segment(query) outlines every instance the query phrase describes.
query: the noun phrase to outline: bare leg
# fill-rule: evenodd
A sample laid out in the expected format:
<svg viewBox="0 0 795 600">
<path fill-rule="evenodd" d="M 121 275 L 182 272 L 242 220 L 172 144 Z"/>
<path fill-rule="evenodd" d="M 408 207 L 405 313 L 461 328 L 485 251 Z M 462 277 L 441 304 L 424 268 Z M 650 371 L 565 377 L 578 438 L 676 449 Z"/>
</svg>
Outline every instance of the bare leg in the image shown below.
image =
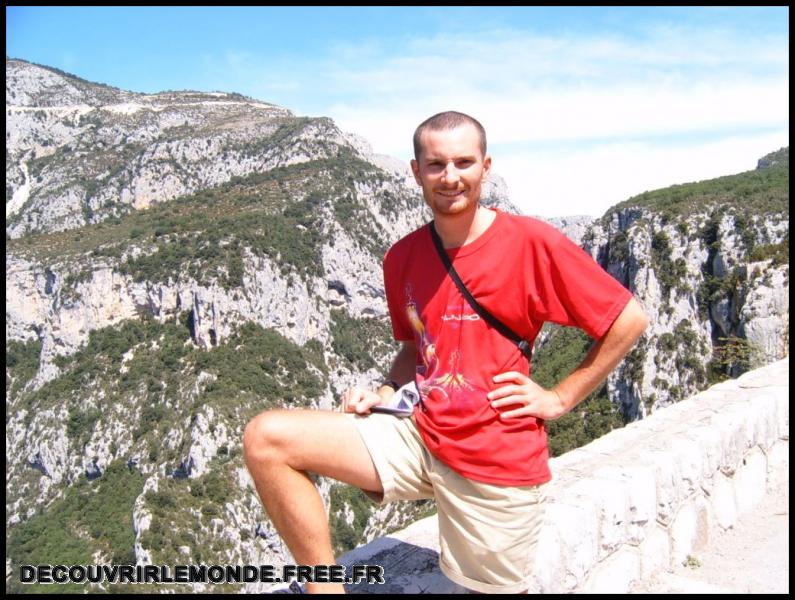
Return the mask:
<svg viewBox="0 0 795 600">
<path fill-rule="evenodd" d="M 247 425 L 243 440 L 245 461 L 264 507 L 277 530 L 287 545 L 297 563 L 302 565 L 335 564 L 332 548 L 327 515 L 320 494 L 306 473 L 311 472 L 330 477 L 366 490 L 383 493 L 380 479 L 370 456 L 354 425 L 341 413 L 310 410 L 278 410 L 261 413 Z M 306 588 L 309 593 L 345 593 L 342 584 L 307 584 Z"/>
</svg>

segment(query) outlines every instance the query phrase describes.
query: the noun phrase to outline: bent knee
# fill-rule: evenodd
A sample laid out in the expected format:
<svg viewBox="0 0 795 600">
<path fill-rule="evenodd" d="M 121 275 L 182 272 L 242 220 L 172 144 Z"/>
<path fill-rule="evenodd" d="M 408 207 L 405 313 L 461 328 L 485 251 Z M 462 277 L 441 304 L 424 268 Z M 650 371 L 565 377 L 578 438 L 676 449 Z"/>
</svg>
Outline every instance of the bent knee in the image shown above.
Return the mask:
<svg viewBox="0 0 795 600">
<path fill-rule="evenodd" d="M 289 426 L 284 414 L 289 411 L 277 410 L 260 413 L 246 425 L 243 436 L 243 451 L 245 460 L 274 458 L 283 448 L 289 436 Z"/>
</svg>

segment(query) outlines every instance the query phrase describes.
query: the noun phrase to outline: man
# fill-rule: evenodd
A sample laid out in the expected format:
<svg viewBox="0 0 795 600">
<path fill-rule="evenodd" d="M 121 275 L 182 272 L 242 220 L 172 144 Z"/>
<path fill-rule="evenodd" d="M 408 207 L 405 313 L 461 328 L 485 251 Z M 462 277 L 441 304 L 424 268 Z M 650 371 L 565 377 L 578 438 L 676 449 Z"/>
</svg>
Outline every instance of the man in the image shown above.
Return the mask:
<svg viewBox="0 0 795 600">
<path fill-rule="evenodd" d="M 402 343 L 384 383 L 376 392 L 353 388 L 343 396 L 343 414 L 324 411 L 270 411 L 251 420 L 244 434 L 245 460 L 266 510 L 299 564 L 334 564 L 325 507 L 307 472 L 314 472 L 358 487 L 377 502 L 435 497 L 438 510 L 442 571 L 452 580 L 475 591 L 489 593 L 524 592 L 542 516 L 543 484 L 550 479 L 544 421 L 563 416 L 595 389 L 632 347 L 649 322 L 631 294 L 606 273 L 587 254 L 550 226 L 529 217 L 519 217 L 479 206 L 481 187 L 491 168 L 483 127 L 474 119 L 457 111 L 434 115 L 419 126 L 414 137 L 415 157 L 410 166 L 434 217 L 433 225 L 455 268 L 471 294 L 487 310 L 531 344 L 545 321 L 581 327 L 597 341 L 583 362 L 552 390 L 542 388 L 529 377 L 529 358 L 476 314 L 451 280 L 434 247 L 429 224 L 401 239 L 387 253 L 384 263 L 385 286 L 395 339 Z M 371 407 L 386 403 L 400 385 L 416 380 L 422 398 L 410 419 L 371 413 Z M 341 585 L 308 584 L 308 592 L 344 592 Z"/>
</svg>

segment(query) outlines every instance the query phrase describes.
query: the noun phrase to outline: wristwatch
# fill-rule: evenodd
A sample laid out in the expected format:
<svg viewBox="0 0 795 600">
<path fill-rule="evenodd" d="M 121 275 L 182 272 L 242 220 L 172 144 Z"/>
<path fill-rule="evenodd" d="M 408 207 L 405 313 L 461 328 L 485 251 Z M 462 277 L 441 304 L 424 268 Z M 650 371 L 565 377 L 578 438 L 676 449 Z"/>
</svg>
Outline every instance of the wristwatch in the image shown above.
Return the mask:
<svg viewBox="0 0 795 600">
<path fill-rule="evenodd" d="M 381 387 L 388 386 L 386 387 L 390 387 L 395 391 L 397 391 L 401 386 L 396 381 L 392 380 L 385 380 L 381 383 Z"/>
</svg>

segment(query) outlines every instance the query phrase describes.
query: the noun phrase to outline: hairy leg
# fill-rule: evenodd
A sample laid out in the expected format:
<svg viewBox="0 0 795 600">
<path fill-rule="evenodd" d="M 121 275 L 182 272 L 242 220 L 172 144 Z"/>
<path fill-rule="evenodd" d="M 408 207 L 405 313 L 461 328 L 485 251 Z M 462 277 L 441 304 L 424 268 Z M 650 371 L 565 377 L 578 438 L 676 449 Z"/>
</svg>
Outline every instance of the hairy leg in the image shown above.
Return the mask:
<svg viewBox="0 0 795 600">
<path fill-rule="evenodd" d="M 320 494 L 306 472 L 317 473 L 369 491 L 384 492 L 380 479 L 367 449 L 353 424 L 341 413 L 311 410 L 278 410 L 261 413 L 247 425 L 243 439 L 245 461 L 265 510 L 299 565 L 334 564 L 335 560 L 332 550 L 327 516 Z M 344 592 L 342 584 L 307 584 L 307 592 Z"/>
</svg>

